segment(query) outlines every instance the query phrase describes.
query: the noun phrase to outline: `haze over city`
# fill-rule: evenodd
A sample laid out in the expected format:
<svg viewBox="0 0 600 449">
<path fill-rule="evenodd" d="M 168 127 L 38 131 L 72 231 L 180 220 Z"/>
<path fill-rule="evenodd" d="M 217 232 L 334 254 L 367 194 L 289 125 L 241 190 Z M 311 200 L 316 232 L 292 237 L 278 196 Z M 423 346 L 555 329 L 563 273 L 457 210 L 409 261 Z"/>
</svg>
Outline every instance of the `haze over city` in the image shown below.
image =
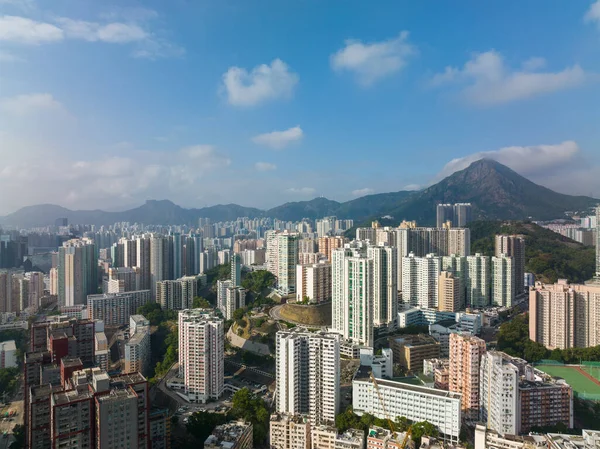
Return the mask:
<svg viewBox="0 0 600 449">
<path fill-rule="evenodd" d="M 600 196 L 600 150 L 597 136 L 600 60 L 600 16 L 598 4 L 589 1 L 467 2 L 430 5 L 422 2 L 345 2 L 343 6 L 314 0 L 296 4 L 274 1 L 120 2 L 4 0 L 0 4 L 1 81 L 0 86 L 0 191 L 20 193 L 2 197 L 0 214 L 7 214 L 27 204 L 54 203 L 71 208 L 120 210 L 143 203 L 147 199 L 169 199 L 187 208 L 232 202 L 262 208 L 323 195 L 338 202 L 373 193 L 423 188 L 482 156 L 493 158 L 537 182 L 564 193 Z"/>
</svg>

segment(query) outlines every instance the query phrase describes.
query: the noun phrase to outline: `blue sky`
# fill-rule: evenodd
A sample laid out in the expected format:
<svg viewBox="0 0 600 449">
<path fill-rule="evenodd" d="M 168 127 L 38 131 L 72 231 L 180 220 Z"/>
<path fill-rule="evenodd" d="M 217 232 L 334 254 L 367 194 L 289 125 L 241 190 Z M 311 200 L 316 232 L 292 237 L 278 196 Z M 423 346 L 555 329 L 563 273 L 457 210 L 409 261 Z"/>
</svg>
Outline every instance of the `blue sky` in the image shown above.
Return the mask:
<svg viewBox="0 0 600 449">
<path fill-rule="evenodd" d="M 268 208 L 287 201 L 304 200 L 320 195 L 342 201 L 366 194 L 424 187 L 483 156 L 495 158 L 537 182 L 562 192 L 600 195 L 600 1 L 530 0 L 524 2 L 488 1 L 354 1 L 292 0 L 99 2 L 87 0 L 0 0 L 0 175 L 0 215 L 28 204 L 53 203 L 73 208 L 124 209 L 150 199 L 168 198 L 183 206 L 196 207 L 229 202 Z"/>
</svg>

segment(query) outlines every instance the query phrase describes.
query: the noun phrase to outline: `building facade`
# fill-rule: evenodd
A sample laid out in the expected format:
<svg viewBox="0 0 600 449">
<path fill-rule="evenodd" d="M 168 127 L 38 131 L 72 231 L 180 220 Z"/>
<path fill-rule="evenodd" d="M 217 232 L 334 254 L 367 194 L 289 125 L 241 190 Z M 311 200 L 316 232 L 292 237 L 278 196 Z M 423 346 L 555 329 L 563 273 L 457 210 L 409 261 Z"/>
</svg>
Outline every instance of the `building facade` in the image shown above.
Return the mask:
<svg viewBox="0 0 600 449">
<path fill-rule="evenodd" d="M 461 394 L 461 406 L 464 418 L 471 421 L 476 421 L 479 417 L 480 395 L 480 369 L 481 359 L 486 350 L 486 346 L 485 341 L 481 339 L 468 334 L 451 333 L 450 336 L 449 359 L 449 391 L 457 392 Z"/>
<path fill-rule="evenodd" d="M 206 403 L 210 399 L 217 399 L 222 395 L 224 387 L 224 341 L 223 320 L 215 315 L 212 310 L 198 309 L 188 309 L 179 312 L 179 372 L 184 381 L 185 393 L 190 401 Z"/>
</svg>

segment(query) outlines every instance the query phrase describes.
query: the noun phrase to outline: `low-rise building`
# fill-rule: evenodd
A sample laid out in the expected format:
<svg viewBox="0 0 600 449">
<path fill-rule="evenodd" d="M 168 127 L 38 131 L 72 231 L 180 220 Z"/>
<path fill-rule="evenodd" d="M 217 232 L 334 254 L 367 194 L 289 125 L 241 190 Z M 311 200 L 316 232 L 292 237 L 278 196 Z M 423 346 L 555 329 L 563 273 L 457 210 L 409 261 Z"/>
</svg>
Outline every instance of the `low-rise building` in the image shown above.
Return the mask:
<svg viewBox="0 0 600 449">
<path fill-rule="evenodd" d="M 377 378 L 393 378 L 393 351 L 389 348 L 383 348 L 380 355 L 375 355 L 373 348 L 360 348 L 360 365 L 372 367 L 373 375 Z"/>
<path fill-rule="evenodd" d="M 311 426 L 309 417 L 306 415 L 294 415 L 282 413 L 271 414 L 269 436 L 271 449 L 311 449 Z"/>
<path fill-rule="evenodd" d="M 514 435 L 501 435 L 494 430 L 486 429 L 485 425 L 478 424 L 475 429 L 475 440 L 474 449 L 597 449 L 600 445 L 600 431 L 588 430 L 582 430 L 582 435 L 556 434 L 552 433 L 544 434 L 533 434 L 516 436 Z"/>
<path fill-rule="evenodd" d="M 436 341 L 432 336 L 420 334 L 418 335 L 406 335 L 399 337 L 393 337 L 389 339 L 391 348 L 394 354 L 394 360 L 407 371 L 415 372 L 422 370 L 424 359 L 436 358 L 440 358 L 440 343 Z"/>
<path fill-rule="evenodd" d="M 311 448 L 314 449 L 363 449 L 365 444 L 364 432 L 362 430 L 350 429 L 342 433 L 338 433 L 336 426 L 321 425 L 312 429 L 311 434 L 312 443 Z"/>
<path fill-rule="evenodd" d="M 449 390 L 449 359 L 428 359 L 424 360 L 423 369 L 423 374 L 427 376 L 433 377 L 434 381 L 434 388 L 442 390 Z"/>
<path fill-rule="evenodd" d="M 247 423 L 243 421 L 236 421 L 217 426 L 209 437 L 204 441 L 204 449 L 253 449 L 253 428 L 251 423 Z"/>
<path fill-rule="evenodd" d="M 410 436 L 407 437 L 406 432 L 393 432 L 387 429 L 375 426 L 373 426 L 368 429 L 367 436 L 366 449 L 402 449 L 406 447 L 410 448 L 414 447 L 414 443 L 410 438 Z M 405 445 L 402 444 L 406 441 Z"/>
<path fill-rule="evenodd" d="M 374 384 L 369 367 L 361 366 L 355 375 L 353 381 L 353 411 L 360 416 L 367 413 L 384 420 L 387 416 L 404 416 L 413 422 L 428 421 L 437 427 L 445 442 L 454 443 L 458 442 L 461 425 L 461 394 L 432 388 L 417 386 L 389 380 L 377 380 L 378 390 Z M 385 412 L 381 400 L 385 405 Z"/>
</svg>

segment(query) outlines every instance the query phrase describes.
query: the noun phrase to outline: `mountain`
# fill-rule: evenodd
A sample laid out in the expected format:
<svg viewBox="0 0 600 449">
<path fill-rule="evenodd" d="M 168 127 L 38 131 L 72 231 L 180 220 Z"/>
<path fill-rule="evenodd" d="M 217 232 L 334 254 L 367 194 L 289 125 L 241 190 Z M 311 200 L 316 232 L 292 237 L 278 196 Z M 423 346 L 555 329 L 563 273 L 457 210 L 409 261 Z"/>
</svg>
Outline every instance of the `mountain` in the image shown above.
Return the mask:
<svg viewBox="0 0 600 449">
<path fill-rule="evenodd" d="M 370 195 L 341 203 L 321 197 L 308 201 L 290 202 L 265 211 L 255 208 L 244 207 L 236 204 L 218 205 L 197 209 L 185 209 L 167 200 L 149 200 L 140 207 L 120 212 L 107 212 L 99 210 L 73 211 L 59 206 L 48 204 L 25 207 L 0 219 L 0 224 L 23 227 L 41 226 L 54 224 L 56 218 L 67 217 L 70 223 L 107 225 L 122 221 L 150 224 L 184 224 L 195 225 L 201 216 L 216 221 L 226 221 L 241 217 L 271 217 L 289 221 L 296 221 L 306 218 L 314 219 L 326 216 L 354 219 L 357 223 L 388 215 L 399 221 L 404 219 L 415 220 L 421 225 L 434 225 L 436 216 L 436 204 L 441 203 L 469 202 L 473 204 L 473 220 L 520 220 L 524 219 L 545 220 L 564 217 L 565 211 L 583 211 L 597 204 L 599 200 L 584 196 L 572 196 L 558 193 L 534 183 L 498 162 L 488 159 L 482 159 L 473 163 L 468 167 L 449 176 L 436 184 L 417 192 L 402 191 Z"/>
<path fill-rule="evenodd" d="M 558 193 L 530 181 L 509 168 L 493 160 L 482 159 L 474 162 L 468 167 L 451 175 L 434 185 L 406 198 L 403 203 L 387 213 L 398 220 L 407 219 L 416 220 L 418 224 L 429 225 L 435 224 L 436 214 L 436 204 L 443 203 L 469 202 L 473 204 L 473 220 L 517 220 L 521 219 L 546 220 L 564 217 L 565 211 L 583 211 L 598 204 L 599 200 L 584 196 L 573 196 Z"/>
<path fill-rule="evenodd" d="M 309 201 L 289 202 L 266 211 L 265 215 L 271 217 L 289 221 L 298 221 L 305 218 L 315 219 L 335 215 L 340 206 L 341 203 L 321 197 Z"/>
</svg>

